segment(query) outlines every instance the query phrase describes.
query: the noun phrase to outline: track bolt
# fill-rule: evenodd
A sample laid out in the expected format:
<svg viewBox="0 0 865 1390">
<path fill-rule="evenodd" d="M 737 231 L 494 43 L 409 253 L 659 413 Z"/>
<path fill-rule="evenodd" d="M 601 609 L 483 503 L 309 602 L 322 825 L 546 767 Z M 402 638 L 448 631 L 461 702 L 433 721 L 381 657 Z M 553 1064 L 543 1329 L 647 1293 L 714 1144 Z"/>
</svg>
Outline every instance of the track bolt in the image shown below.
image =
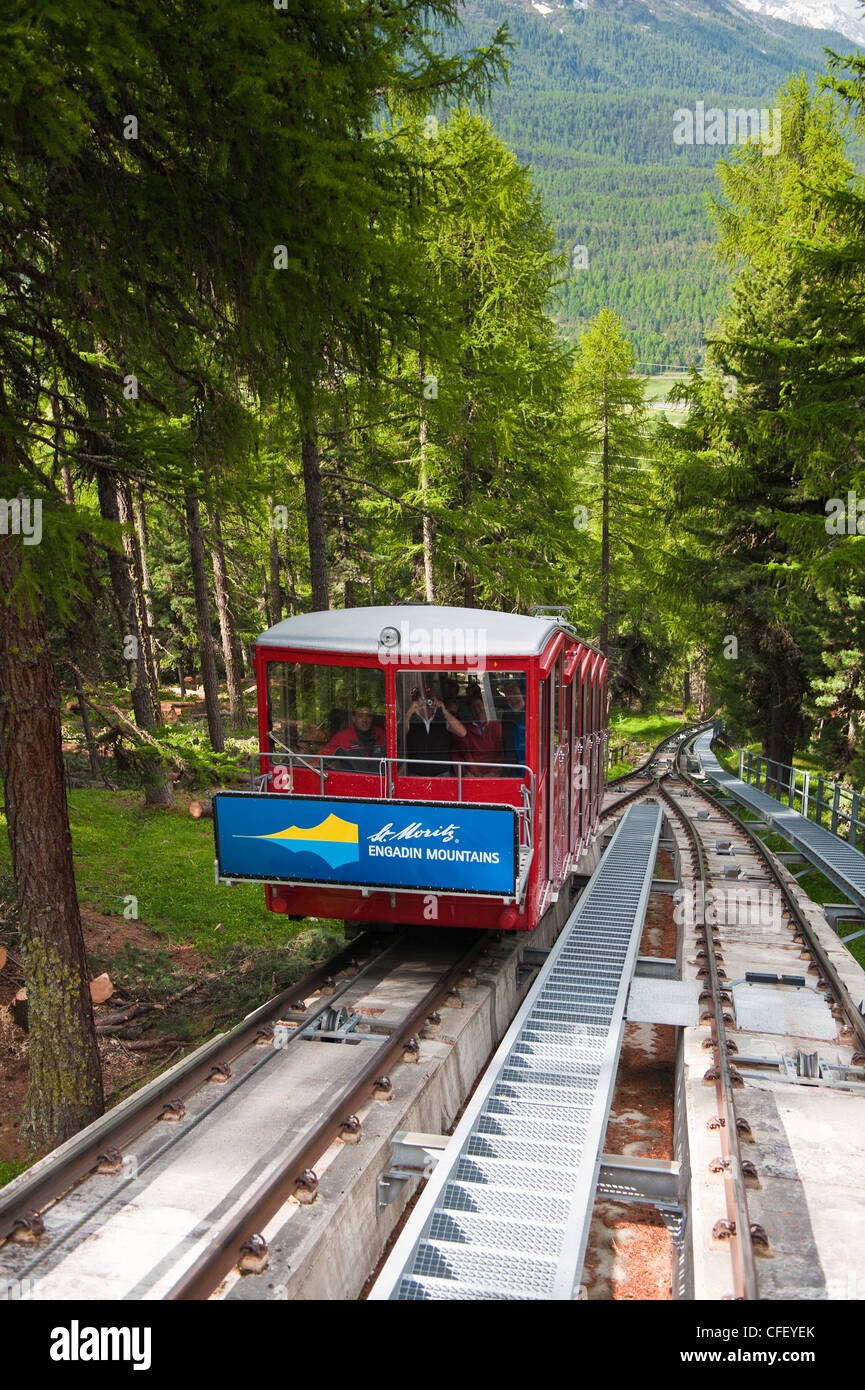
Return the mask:
<svg viewBox="0 0 865 1390">
<path fill-rule="evenodd" d="M 713 1116 L 707 1123 L 707 1129 L 714 1130 L 725 1127 L 726 1123 L 725 1119 L 720 1116 Z"/>
<path fill-rule="evenodd" d="M 449 989 L 444 1002 L 444 1006 L 448 1008 L 454 1008 L 459 1009 L 463 1008 L 463 1000 L 457 987 L 453 986 Z"/>
<path fill-rule="evenodd" d="M 303 998 L 289 1004 L 287 1011 L 291 1013 L 306 1013 L 308 1007 L 306 1002 Z"/>
<path fill-rule="evenodd" d="M 405 1063 L 419 1063 L 420 1044 L 417 1035 L 414 1035 L 403 1043 L 402 1060 Z"/>
<path fill-rule="evenodd" d="M 713 1035 L 704 1039 L 702 1043 L 703 1050 L 713 1049 L 717 1047 L 717 1040 Z"/>
<path fill-rule="evenodd" d="M 710 1173 L 716 1173 L 729 1171 L 732 1165 L 732 1160 L 728 1157 L 717 1157 L 710 1162 L 709 1167 Z"/>
<path fill-rule="evenodd" d="M 758 1189 L 760 1184 L 758 1171 L 754 1163 L 748 1160 L 743 1160 L 741 1165 L 746 1187 Z"/>
<path fill-rule="evenodd" d="M 718 1081 L 721 1075 L 720 1070 L 717 1066 L 713 1066 L 706 1071 L 703 1077 L 704 1083 L 713 1083 Z"/>
<path fill-rule="evenodd" d="M 314 1201 L 318 1190 L 319 1182 L 317 1176 L 313 1170 L 307 1169 L 295 1180 L 294 1197 L 299 1204 L 309 1205 Z"/>
<path fill-rule="evenodd" d="M 469 967 L 464 972 L 460 978 L 459 984 L 463 987 L 468 988 L 472 988 L 477 987 L 478 983 L 476 972 L 473 968 Z"/>
<path fill-rule="evenodd" d="M 341 974 L 346 978 L 355 978 L 359 972 L 360 967 L 357 959 L 352 958 L 347 963 Z"/>
<path fill-rule="evenodd" d="M 230 1080 L 232 1073 L 229 1064 L 216 1064 L 211 1069 L 208 1075 L 207 1080 L 214 1083 L 223 1084 Z"/>
<path fill-rule="evenodd" d="M 328 997 L 334 994 L 336 986 L 335 978 L 330 975 L 324 978 L 318 991 L 319 997 Z"/>
<path fill-rule="evenodd" d="M 16 1220 L 13 1225 L 12 1240 L 22 1244 L 34 1244 L 46 1233 L 43 1217 L 39 1211 L 34 1210 L 29 1212 L 23 1217 Z"/>
<path fill-rule="evenodd" d="M 729 1070 L 730 1083 L 732 1087 L 744 1088 L 744 1081 L 742 1077 L 735 1068 L 731 1066 Z"/>
<path fill-rule="evenodd" d="M 168 1122 L 178 1122 L 184 1119 L 186 1114 L 186 1109 L 184 1103 L 180 1100 L 165 1103 L 157 1118 L 160 1120 Z"/>
<path fill-rule="evenodd" d="M 259 1047 L 270 1046 L 273 1041 L 274 1031 L 271 1025 L 265 1025 L 257 1030 L 254 1041 L 254 1045 Z"/>
<path fill-rule="evenodd" d="M 753 1137 L 751 1127 L 748 1121 L 742 1117 L 737 1117 L 736 1122 L 736 1126 L 738 1134 L 749 1142 L 753 1142 Z"/>
<path fill-rule="evenodd" d="M 752 1242 L 757 1249 L 755 1253 L 770 1254 L 770 1244 L 769 1239 L 764 1227 L 758 1223 L 751 1223 L 750 1228 L 750 1233 Z"/>
<path fill-rule="evenodd" d="M 375 1099 L 382 1101 L 390 1101 L 393 1094 L 393 1086 L 390 1078 L 387 1075 L 377 1078 L 373 1085 L 373 1095 Z"/>
<path fill-rule="evenodd" d="M 853 1053 L 851 1060 L 851 1065 L 861 1065 L 865 1064 L 865 1053 L 859 1052 L 858 1051 Z"/>
<path fill-rule="evenodd" d="M 436 1011 L 426 1018 L 425 1032 L 428 1036 L 432 1036 L 438 1033 L 441 1027 L 441 1015 Z"/>
<path fill-rule="evenodd" d="M 709 990 L 702 990 L 698 997 L 698 1002 L 700 1005 L 713 1003 L 713 993 Z"/>
<path fill-rule="evenodd" d="M 355 1114 L 351 1114 L 341 1122 L 337 1142 L 349 1145 L 355 1145 L 360 1143 L 362 1138 L 362 1126 L 359 1117 Z"/>
<path fill-rule="evenodd" d="M 714 1022 L 715 1018 L 714 1012 L 710 1011 L 706 1011 L 700 1015 L 700 1024 L 710 1024 Z"/>
<path fill-rule="evenodd" d="M 254 1233 L 241 1245 L 238 1269 L 243 1274 L 255 1274 L 260 1273 L 268 1266 L 268 1244 L 262 1235 Z"/>
<path fill-rule="evenodd" d="M 117 1175 L 123 1171 L 123 1155 L 118 1147 L 110 1147 L 105 1152 L 98 1155 L 94 1169 L 95 1173 L 102 1175 Z"/>
<path fill-rule="evenodd" d="M 721 1241 L 729 1239 L 736 1234 L 736 1222 L 726 1219 L 717 1221 L 713 1228 L 712 1237 L 714 1240 Z"/>
</svg>

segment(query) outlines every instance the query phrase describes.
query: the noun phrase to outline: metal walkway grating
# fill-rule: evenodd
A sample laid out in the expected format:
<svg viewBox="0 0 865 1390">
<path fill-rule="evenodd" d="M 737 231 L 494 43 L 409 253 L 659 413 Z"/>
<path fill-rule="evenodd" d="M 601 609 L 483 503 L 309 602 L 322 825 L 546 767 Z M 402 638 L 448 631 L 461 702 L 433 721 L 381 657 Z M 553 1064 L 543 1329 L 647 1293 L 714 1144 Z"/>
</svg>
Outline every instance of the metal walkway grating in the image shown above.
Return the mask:
<svg viewBox="0 0 865 1390">
<path fill-rule="evenodd" d="M 712 733 L 708 732 L 696 738 L 695 748 L 706 776 L 735 800 L 753 810 L 799 851 L 856 905 L 865 908 L 865 856 L 846 842 L 793 809 L 784 806 L 774 797 L 744 782 L 724 769 L 711 751 Z"/>
<path fill-rule="evenodd" d="M 656 860 L 662 809 L 650 802 L 628 808 L 601 861 L 498 1050 L 369 1296 L 376 1300 L 494 1299 L 542 1300 L 574 1298 L 581 1273 L 602 1147 L 617 1069 L 628 989 L 636 958 Z"/>
</svg>

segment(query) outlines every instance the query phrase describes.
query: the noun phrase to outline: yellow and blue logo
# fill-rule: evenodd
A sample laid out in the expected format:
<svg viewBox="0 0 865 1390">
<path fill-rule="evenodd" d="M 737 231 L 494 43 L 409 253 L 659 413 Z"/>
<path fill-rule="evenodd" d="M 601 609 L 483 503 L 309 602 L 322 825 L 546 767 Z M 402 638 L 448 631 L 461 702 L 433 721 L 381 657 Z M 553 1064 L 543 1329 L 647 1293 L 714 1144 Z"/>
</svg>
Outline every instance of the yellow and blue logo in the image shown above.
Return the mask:
<svg viewBox="0 0 865 1390">
<path fill-rule="evenodd" d="M 264 835 L 244 837 L 274 842 L 293 852 L 305 852 L 315 854 L 334 869 L 359 860 L 358 824 L 345 820 L 331 813 L 319 825 L 308 828 L 301 828 L 294 825 L 282 830 Z"/>
</svg>

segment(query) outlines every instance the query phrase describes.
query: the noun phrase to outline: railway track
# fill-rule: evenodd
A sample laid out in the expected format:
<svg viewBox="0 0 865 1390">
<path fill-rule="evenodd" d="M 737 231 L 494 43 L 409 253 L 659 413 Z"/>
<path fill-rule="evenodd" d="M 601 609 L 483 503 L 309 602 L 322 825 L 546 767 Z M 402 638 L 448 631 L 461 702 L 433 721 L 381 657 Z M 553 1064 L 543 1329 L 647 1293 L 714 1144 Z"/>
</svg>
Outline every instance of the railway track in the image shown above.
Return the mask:
<svg viewBox="0 0 865 1390">
<path fill-rule="evenodd" d="M 714 1149 L 706 1171 L 695 1168 L 691 1188 L 705 1188 L 691 1205 L 713 1217 L 703 1239 L 709 1252 L 729 1251 L 729 1281 L 713 1296 L 746 1299 L 781 1296 L 783 1261 L 769 1259 L 790 1237 L 782 1226 L 754 1219 L 765 1203 L 752 1124 L 743 1112 L 746 1078 L 762 1085 L 782 1071 L 790 1085 L 820 1086 L 865 1095 L 865 1021 L 832 956 L 845 948 L 828 944 L 833 934 L 810 921 L 801 892 L 749 825 L 689 774 L 683 763 L 695 733 L 687 735 L 664 770 L 656 766 L 663 743 L 648 760 L 654 774 L 646 784 L 604 809 L 607 817 L 644 796 L 662 801 L 679 847 L 685 966 L 700 980 L 700 1047 L 706 1054 L 702 1091 L 714 1101 L 702 1122 L 710 1137 L 697 1138 L 699 1153 Z M 820 998 L 828 1026 L 820 1036 L 836 1045 L 838 1062 L 822 1068 L 808 1027 L 768 1036 L 754 1023 L 744 1024 L 734 1006 L 734 987 L 771 989 L 786 982 L 798 997 Z M 689 1108 L 701 1110 L 701 1100 L 693 1089 Z M 716 1216 L 721 1184 L 724 1210 Z M 744 918 L 741 911 L 743 897 L 749 900 Z M 745 1149 L 755 1153 L 755 1160 L 743 1156 Z"/>
<path fill-rule="evenodd" d="M 499 950 L 517 964 L 522 942 L 496 948 L 491 934 L 410 931 L 387 941 L 367 934 L 224 1035 L 211 1041 L 0 1193 L 0 1280 L 39 1284 L 39 1298 L 204 1299 L 237 1287 L 237 1296 L 258 1296 L 236 1271 L 262 1271 L 269 1257 L 262 1231 L 276 1230 L 286 1211 L 315 1202 L 321 1156 L 360 1141 L 379 1100 L 386 1102 L 394 1087 L 387 1071 L 418 1060 L 418 1035 L 473 969 L 481 954 Z M 796 979 L 822 1002 L 833 1042 L 841 1049 L 833 1071 L 808 1074 L 807 1028 L 782 1040 L 806 1071 L 790 1084 L 852 1092 L 851 1104 L 865 1099 L 865 1022 L 833 958 L 833 950 L 809 919 L 799 890 L 748 825 L 689 775 L 683 763 L 692 736 L 669 735 L 624 783 L 643 773 L 642 783 L 604 809 L 606 819 L 643 797 L 662 801 L 678 850 L 685 975 L 700 980 L 700 1021 L 688 1070 L 697 1079 L 689 1098 L 695 1219 L 706 1220 L 705 1243 L 714 1296 L 750 1299 L 781 1296 L 778 1269 L 779 1228 L 761 1210 L 759 1127 L 743 1110 L 746 1078 L 770 1076 L 790 1063 L 752 1026 L 742 1025 L 735 990 L 758 964 L 760 979 Z M 770 888 L 778 903 L 775 934 L 751 931 L 732 904 L 743 883 Z"/>
<path fill-rule="evenodd" d="M 314 1200 L 318 1181 L 313 1165 L 335 1140 L 357 1144 L 362 1134 L 355 1112 L 373 1099 L 389 1100 L 393 1084 L 387 1073 L 395 1063 L 417 1061 L 418 1035 L 447 998 L 457 1001 L 459 984 L 490 941 L 488 933 L 423 934 L 402 932 L 387 947 L 373 937 L 362 938 L 249 1017 L 232 1032 L 213 1041 L 39 1164 L 4 1193 L 0 1209 L 0 1277 L 24 1285 L 39 1284 L 39 1297 L 113 1297 L 184 1299 L 206 1298 L 234 1267 L 253 1270 L 267 1262 L 261 1228 L 292 1198 L 302 1204 Z"/>
</svg>

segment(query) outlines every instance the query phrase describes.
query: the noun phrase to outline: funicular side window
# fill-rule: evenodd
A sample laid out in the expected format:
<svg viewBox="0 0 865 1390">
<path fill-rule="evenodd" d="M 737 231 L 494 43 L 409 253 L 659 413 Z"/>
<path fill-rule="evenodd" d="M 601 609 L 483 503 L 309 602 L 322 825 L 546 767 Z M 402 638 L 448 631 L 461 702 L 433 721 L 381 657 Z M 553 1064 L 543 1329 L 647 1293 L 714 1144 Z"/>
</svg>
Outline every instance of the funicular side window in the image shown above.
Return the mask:
<svg viewBox="0 0 865 1390">
<path fill-rule="evenodd" d="M 270 751 L 277 755 L 288 751 L 313 760 L 323 757 L 325 771 L 379 774 L 378 761 L 386 755 L 385 676 L 382 669 L 272 661 L 267 664 L 268 740 Z"/>
<path fill-rule="evenodd" d="M 458 763 L 463 777 L 523 777 L 526 760 L 526 671 L 447 671 L 430 670 L 397 671 L 396 684 L 398 729 L 397 747 L 401 773 L 410 776 L 427 777 L 456 776 Z"/>
</svg>

